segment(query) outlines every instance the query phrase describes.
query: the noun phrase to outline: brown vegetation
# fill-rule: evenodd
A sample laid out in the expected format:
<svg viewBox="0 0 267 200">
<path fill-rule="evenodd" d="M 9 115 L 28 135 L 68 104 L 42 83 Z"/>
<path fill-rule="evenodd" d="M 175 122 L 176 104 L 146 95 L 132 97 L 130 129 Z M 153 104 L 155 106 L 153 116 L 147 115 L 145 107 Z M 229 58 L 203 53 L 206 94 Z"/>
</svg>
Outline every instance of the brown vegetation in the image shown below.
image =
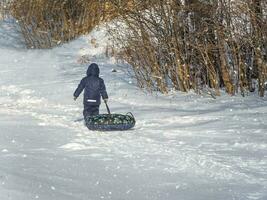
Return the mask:
<svg viewBox="0 0 267 200">
<path fill-rule="evenodd" d="M 7 17 L 7 16 L 9 12 L 9 8 L 8 10 L 10 0 L 1 0 L 0 3 L 0 20 L 1 20 Z"/>
<path fill-rule="evenodd" d="M 240 0 L 232 1 L 216 0 L 212 1 L 188 0 L 184 2 L 177 0 L 169 0 L 165 1 L 155 0 L 144 1 L 138 0 L 132 1 L 132 6 L 139 9 L 130 9 L 124 6 L 120 6 L 120 0 L 111 0 L 117 8 L 120 15 L 120 20 L 115 27 L 110 31 L 120 54 L 122 58 L 127 60 L 133 67 L 140 86 L 153 90 L 158 90 L 164 93 L 171 87 L 181 91 L 189 91 L 191 88 L 200 93 L 206 85 L 213 90 L 215 94 L 219 95 L 221 88 L 225 88 L 226 92 L 233 95 L 241 91 L 242 95 L 254 90 L 253 79 L 258 79 L 259 96 L 264 96 L 264 84 L 267 79 L 267 68 L 266 63 L 267 47 L 267 30 L 266 1 L 256 0 Z"/>
<path fill-rule="evenodd" d="M 97 0 L 92 0 L 88 1 L 84 0 L 57 0 L 49 2 L 46 0 L 13 0 L 10 8 L 13 16 L 17 19 L 21 28 L 27 44 L 29 48 L 49 48 L 63 42 L 69 41 L 80 35 L 85 34 L 92 30 L 103 18 L 103 14 L 105 6 Z"/>
<path fill-rule="evenodd" d="M 114 42 L 112 53 L 127 61 L 133 68 L 140 87 L 151 90 L 156 90 L 166 93 L 172 88 L 185 92 L 194 89 L 198 94 L 206 90 L 220 96 L 220 89 L 224 87 L 226 92 L 232 95 L 240 92 L 245 95 L 250 91 L 254 91 L 256 82 L 258 87 L 260 96 L 264 96 L 267 76 L 267 2 L 263 0 L 238 0 L 234 1 L 216 0 L 211 1 L 203 0 L 187 0 L 183 1 L 177 0 L 89 0 L 56 0 L 52 1 L 42 0 L 12 0 L 11 9 L 13 15 L 19 22 L 27 44 L 29 48 L 49 48 L 77 37 L 90 31 L 97 25 L 104 21 L 111 21 L 116 18 L 110 28 L 110 35 Z"/>
</svg>

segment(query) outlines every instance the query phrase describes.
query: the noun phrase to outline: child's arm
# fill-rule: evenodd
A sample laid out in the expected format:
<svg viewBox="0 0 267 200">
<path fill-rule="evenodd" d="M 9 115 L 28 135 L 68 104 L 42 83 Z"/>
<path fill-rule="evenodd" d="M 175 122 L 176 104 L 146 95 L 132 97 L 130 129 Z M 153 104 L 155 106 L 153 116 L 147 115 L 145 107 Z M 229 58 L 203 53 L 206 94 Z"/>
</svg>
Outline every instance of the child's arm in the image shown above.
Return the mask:
<svg viewBox="0 0 267 200">
<path fill-rule="evenodd" d="M 103 99 L 103 100 L 107 100 L 108 98 L 108 96 L 105 85 L 104 80 L 101 79 L 100 86 L 100 93 Z"/>
<path fill-rule="evenodd" d="M 85 78 L 83 78 L 77 88 L 74 93 L 74 100 L 76 100 L 79 96 L 85 87 Z"/>
</svg>

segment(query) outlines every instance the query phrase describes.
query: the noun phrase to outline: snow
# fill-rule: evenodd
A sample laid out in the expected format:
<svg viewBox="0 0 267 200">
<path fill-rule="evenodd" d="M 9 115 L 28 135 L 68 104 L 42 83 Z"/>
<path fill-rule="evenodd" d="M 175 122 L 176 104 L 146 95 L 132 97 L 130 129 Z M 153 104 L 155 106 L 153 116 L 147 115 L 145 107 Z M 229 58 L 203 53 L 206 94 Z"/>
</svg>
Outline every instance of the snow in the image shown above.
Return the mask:
<svg viewBox="0 0 267 200">
<path fill-rule="evenodd" d="M 108 40 L 105 34 L 105 28 L 101 27 L 91 33 L 72 42 L 50 50 L 26 50 L 10 22 L 0 22 L 0 186 L 0 200 L 29 200 L 33 199 L 50 200 L 95 200 L 99 199 L 130 200 L 226 200 L 230 199 L 247 200 L 267 200 L 267 99 L 252 94 L 245 98 L 238 96 L 232 97 L 225 95 L 214 100 L 208 96 L 199 96 L 193 93 L 149 94 L 137 88 L 134 79 L 128 76 L 124 69 L 116 63 L 114 58 L 105 58 L 105 50 Z M 102 77 L 105 81 L 110 98 L 109 103 L 112 112 L 121 113 L 132 112 L 138 121 L 134 130 L 122 132 L 91 132 L 79 120 L 82 116 L 82 97 L 74 103 L 72 95 L 78 83 L 85 73 L 88 63 L 80 62 L 82 56 L 86 57 L 86 62 L 96 62 L 100 65 Z M 91 39 L 96 39 L 98 45 L 91 44 Z M 103 105 L 100 112 L 106 112 Z M 114 68 L 118 72 L 111 72 Z"/>
</svg>

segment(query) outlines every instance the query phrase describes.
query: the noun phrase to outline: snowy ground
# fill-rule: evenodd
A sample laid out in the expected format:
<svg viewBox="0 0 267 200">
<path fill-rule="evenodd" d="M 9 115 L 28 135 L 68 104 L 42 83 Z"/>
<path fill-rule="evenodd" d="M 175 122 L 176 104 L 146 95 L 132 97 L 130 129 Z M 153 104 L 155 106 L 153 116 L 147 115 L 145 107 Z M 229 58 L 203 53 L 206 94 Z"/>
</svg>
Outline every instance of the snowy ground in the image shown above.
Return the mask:
<svg viewBox="0 0 267 200">
<path fill-rule="evenodd" d="M 71 43 L 52 50 L 26 50 L 19 40 L 19 36 L 13 33 L 8 23 L 0 23 L 0 168 L 0 200 L 29 200 L 33 199 L 50 200 L 93 200 L 102 199 L 125 200 L 239 200 L 267 200 L 267 100 L 252 96 L 246 98 L 223 96 L 215 100 L 207 96 L 202 97 L 191 94 L 150 95 L 139 90 L 121 68 L 117 66 L 113 60 L 105 58 L 104 48 L 107 41 L 104 36 L 104 31 L 96 31 Z M 91 61 L 97 62 L 100 66 L 102 76 L 106 83 L 110 98 L 109 104 L 113 112 L 120 113 L 133 112 L 137 120 L 136 129 L 124 132 L 93 132 L 84 127 L 82 122 L 74 122 L 82 116 L 82 98 L 77 102 L 73 101 L 72 94 L 87 68 L 87 64 L 78 64 L 78 60 L 85 53 L 89 55 Z M 90 40 L 97 37 L 98 47 L 93 49 Z M 116 73 L 111 72 L 112 68 L 118 69 Z M 106 112 L 103 105 L 100 112 Z"/>
</svg>

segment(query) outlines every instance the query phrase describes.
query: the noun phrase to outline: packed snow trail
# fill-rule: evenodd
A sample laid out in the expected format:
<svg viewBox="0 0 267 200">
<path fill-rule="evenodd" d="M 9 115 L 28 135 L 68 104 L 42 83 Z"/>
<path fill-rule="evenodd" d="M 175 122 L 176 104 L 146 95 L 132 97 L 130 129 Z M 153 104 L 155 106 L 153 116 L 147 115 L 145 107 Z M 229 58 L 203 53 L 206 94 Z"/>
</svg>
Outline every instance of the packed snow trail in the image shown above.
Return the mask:
<svg viewBox="0 0 267 200">
<path fill-rule="evenodd" d="M 0 200 L 29 200 L 33 199 L 52 200 L 95 200 L 99 199 L 130 200 L 190 200 L 267 199 L 267 99 L 250 96 L 246 98 L 223 96 L 215 100 L 193 94 L 174 93 L 166 96 L 148 94 L 139 90 L 123 68 L 117 66 L 114 60 L 105 57 L 105 47 L 108 41 L 103 28 L 63 46 L 50 50 L 26 50 L 18 40 L 19 36 L 13 33 L 9 23 L 0 23 L 0 30 L 0 148 Z M 97 62 L 100 66 L 102 76 L 105 81 L 110 98 L 109 103 L 112 112 L 120 113 L 133 112 L 137 120 L 135 129 L 124 132 L 91 132 L 82 123 L 74 121 L 82 117 L 82 96 L 77 103 L 73 101 L 72 95 L 81 78 L 85 75 L 88 64 L 79 64 L 82 55 L 87 55 L 91 62 Z M 95 37 L 98 43 L 96 49 L 89 41 Z M 102 104 L 101 112 L 107 112 Z M 111 72 L 114 67 L 116 73 Z"/>
</svg>

